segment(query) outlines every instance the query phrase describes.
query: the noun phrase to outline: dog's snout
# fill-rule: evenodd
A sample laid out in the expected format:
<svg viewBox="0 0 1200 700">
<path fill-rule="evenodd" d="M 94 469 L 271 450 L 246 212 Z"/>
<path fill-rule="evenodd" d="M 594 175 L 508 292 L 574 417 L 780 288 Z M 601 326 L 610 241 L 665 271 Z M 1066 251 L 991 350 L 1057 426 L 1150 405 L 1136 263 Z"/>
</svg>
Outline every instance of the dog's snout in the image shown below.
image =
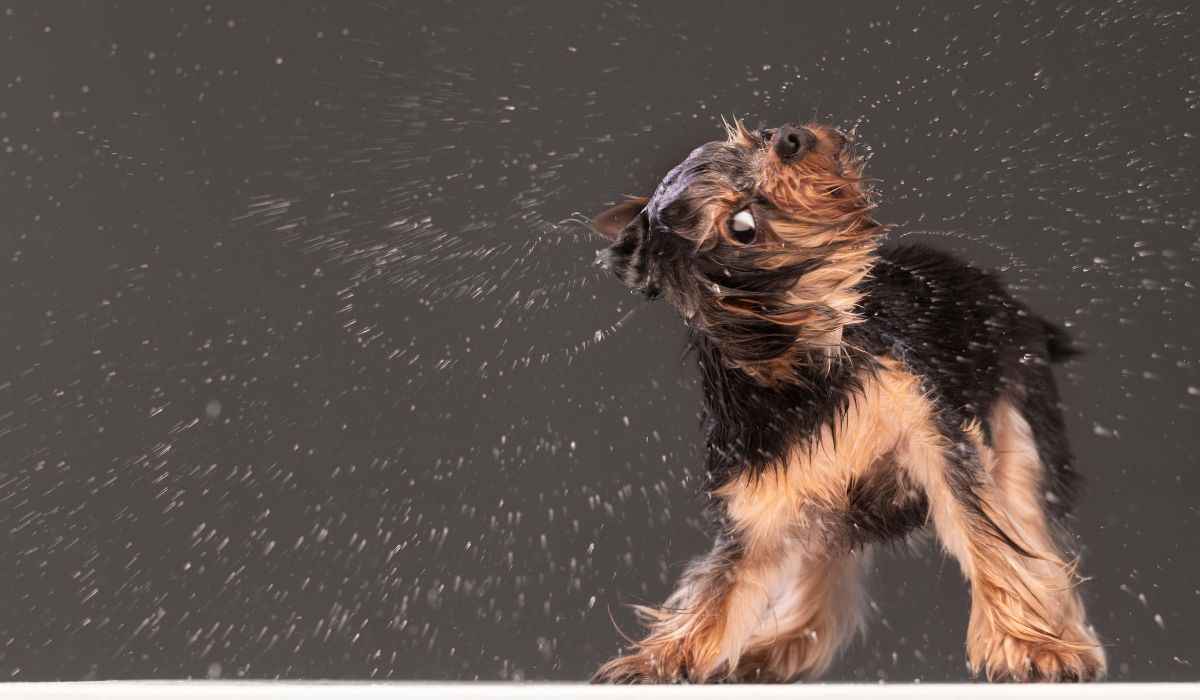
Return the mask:
<svg viewBox="0 0 1200 700">
<path fill-rule="evenodd" d="M 779 128 L 775 136 L 774 149 L 778 157 L 785 162 L 800 158 L 815 145 L 816 137 L 811 131 L 805 128 L 789 125 Z"/>
</svg>

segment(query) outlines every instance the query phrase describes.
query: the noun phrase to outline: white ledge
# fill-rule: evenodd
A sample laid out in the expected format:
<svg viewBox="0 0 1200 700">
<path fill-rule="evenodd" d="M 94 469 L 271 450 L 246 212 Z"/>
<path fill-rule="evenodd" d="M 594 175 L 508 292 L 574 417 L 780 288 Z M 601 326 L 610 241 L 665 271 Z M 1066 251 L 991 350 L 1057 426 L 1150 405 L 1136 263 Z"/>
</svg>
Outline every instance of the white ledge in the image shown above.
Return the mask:
<svg viewBox="0 0 1200 700">
<path fill-rule="evenodd" d="M 406 700 L 445 698 L 472 698 L 502 700 L 522 698 L 576 697 L 596 699 L 611 698 L 753 697 L 757 700 L 764 698 L 864 698 L 892 700 L 925 700 L 936 698 L 1112 698 L 1145 700 L 1175 698 L 1200 698 L 1200 684 L 1181 683 L 1033 684 L 833 684 L 678 686 L 594 686 L 570 683 L 460 683 L 394 682 L 196 681 L 107 681 L 55 683 L 0 683 L 0 697 L 75 700 L 98 698 L 172 699 L 231 698 L 295 700 L 345 698 L 402 698 Z"/>
</svg>

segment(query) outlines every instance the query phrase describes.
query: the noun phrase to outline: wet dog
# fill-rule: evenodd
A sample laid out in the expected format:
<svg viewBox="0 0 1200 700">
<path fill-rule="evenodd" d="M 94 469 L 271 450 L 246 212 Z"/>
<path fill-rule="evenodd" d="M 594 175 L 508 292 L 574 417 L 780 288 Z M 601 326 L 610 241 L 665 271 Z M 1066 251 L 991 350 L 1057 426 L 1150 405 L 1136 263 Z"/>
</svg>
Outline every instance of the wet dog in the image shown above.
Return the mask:
<svg viewBox="0 0 1200 700">
<path fill-rule="evenodd" d="M 637 608 L 649 632 L 623 655 L 603 665 L 593 679 L 602 682 L 786 681 L 819 675 L 864 624 L 862 574 L 872 547 L 928 527 L 959 564 L 970 585 L 972 604 L 966 644 L 969 669 L 996 680 L 1094 680 L 1105 674 L 1105 657 L 1076 590 L 1078 580 L 1062 523 L 1077 486 L 1051 366 L 1074 353 L 1066 331 L 1036 315 L 1009 294 L 995 276 L 928 247 L 881 245 L 872 190 L 862 176 L 864 161 L 842 131 L 816 124 L 751 131 L 739 123 L 728 127 L 727 139 L 702 145 L 666 175 L 651 196 L 622 202 L 593 219 L 594 228 L 613 242 L 600 257 L 629 288 L 670 302 L 686 318 L 703 381 L 708 483 L 717 533 L 712 552 L 692 562 L 663 606 Z"/>
</svg>

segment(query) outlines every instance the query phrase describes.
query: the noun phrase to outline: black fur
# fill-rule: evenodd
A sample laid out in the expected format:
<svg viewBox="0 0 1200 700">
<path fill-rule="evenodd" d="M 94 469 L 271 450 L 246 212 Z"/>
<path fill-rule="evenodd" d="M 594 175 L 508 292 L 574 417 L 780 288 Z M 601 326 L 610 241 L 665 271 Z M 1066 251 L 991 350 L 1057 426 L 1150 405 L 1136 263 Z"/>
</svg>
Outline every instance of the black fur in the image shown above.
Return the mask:
<svg viewBox="0 0 1200 700">
<path fill-rule="evenodd" d="M 852 546 L 895 539 L 923 526 L 927 519 L 928 504 L 927 497 L 917 486 L 907 483 L 899 470 L 874 469 L 861 479 L 851 480 L 848 496 L 849 507 L 847 518 Z"/>
<path fill-rule="evenodd" d="M 766 387 L 726 363 L 717 344 L 701 333 L 694 333 L 691 342 L 702 375 L 709 484 L 713 489 L 748 470 L 757 472 L 779 465 L 793 445 L 809 445 L 824 425 L 836 432 L 838 421 L 861 388 L 861 377 L 874 369 L 877 356 L 891 356 L 920 378 L 938 413 L 938 424 L 947 439 L 958 448 L 951 482 L 965 503 L 972 504 L 979 460 L 962 440 L 961 426 L 976 419 L 990 437 L 989 412 L 1003 391 L 1013 398 L 1033 428 L 1040 456 L 1048 469 L 1047 499 L 1050 512 L 1060 516 L 1070 510 L 1078 479 L 1072 465 L 1050 364 L 1073 354 L 1067 332 L 1035 315 L 1006 291 L 995 275 L 965 264 L 949 254 L 921 245 L 883 247 L 868 279 L 862 283 L 861 323 L 846 327 L 843 338 L 850 353 L 831 367 L 797 367 L 795 383 Z M 859 532 L 888 540 L 924 523 L 924 498 L 878 510 L 860 509 L 850 519 Z M 860 505 L 894 503 L 902 486 L 883 478 L 855 485 L 852 501 Z"/>
<path fill-rule="evenodd" d="M 1040 317 L 1008 293 L 996 275 L 968 265 L 949 254 L 925 246 L 911 245 L 885 248 L 864 287 L 865 297 L 861 312 L 866 322 L 847 329 L 846 340 L 875 354 L 888 354 L 899 360 L 921 378 L 933 397 L 951 438 L 956 439 L 958 428 L 969 420 L 979 420 L 986 437 L 991 435 L 988 412 L 1002 393 L 1014 399 L 1031 426 L 1050 481 L 1047 485 L 1056 514 L 1065 512 L 1073 503 L 1078 479 L 1065 438 L 1065 426 L 1050 365 L 1076 353 L 1065 330 Z"/>
<path fill-rule="evenodd" d="M 740 124 L 729 127 L 728 139 L 699 147 L 667 175 L 651 197 L 629 199 L 593 218 L 593 227 L 613 244 L 598 258 L 630 288 L 671 302 L 691 327 L 690 347 L 702 377 L 710 510 L 718 545 L 690 567 L 670 603 L 649 616 L 649 636 L 597 671 L 596 681 L 668 680 L 720 678 L 722 662 L 739 664 L 736 677 L 758 679 L 758 670 L 778 671 L 789 679 L 806 671 L 792 667 L 794 646 L 771 650 L 783 655 L 734 660 L 711 657 L 726 612 L 721 597 L 745 583 L 737 565 L 756 567 L 790 547 L 793 537 L 805 537 L 831 555 L 902 537 L 928 523 L 932 501 L 939 498 L 937 534 L 971 577 L 983 571 L 984 582 L 973 589 L 973 604 L 987 606 L 990 628 L 974 627 L 968 647 L 972 669 L 997 678 L 1093 679 L 1104 675 L 1104 657 L 1070 588 L 1076 576 L 1066 563 L 1043 584 L 1021 576 L 1021 557 L 1057 563 L 1066 543 L 1024 538 L 1024 525 L 1062 540 L 1067 530 L 1053 525 L 1071 508 L 1077 485 L 1051 365 L 1079 353 L 1064 329 L 1036 315 L 1007 292 L 998 278 L 941 251 L 918 245 L 878 246 L 885 229 L 871 216 L 875 205 L 871 183 L 861 175 L 865 161 L 838 130 L 817 124 L 751 133 Z M 802 469 L 806 457 L 846 439 L 856 404 L 872 413 L 868 420 L 889 421 L 881 412 L 910 409 L 869 403 L 863 390 L 897 366 L 916 380 L 929 412 L 900 424 L 942 438 L 908 441 L 890 432 L 861 448 L 886 451 L 827 482 L 796 482 L 797 493 L 756 492 L 735 481 L 759 479 L 772 469 Z M 996 443 L 992 415 L 1003 400 L 1026 420 L 1043 467 L 1031 494 L 987 473 L 983 457 Z M 941 452 L 925 465 L 899 463 L 906 445 Z M 780 140 L 785 133 L 807 135 L 803 156 Z M 1048 524 L 1025 503 L 1014 509 L 1013 498 L 1038 498 Z M 804 509 L 803 516 L 780 515 L 779 505 Z"/>
</svg>

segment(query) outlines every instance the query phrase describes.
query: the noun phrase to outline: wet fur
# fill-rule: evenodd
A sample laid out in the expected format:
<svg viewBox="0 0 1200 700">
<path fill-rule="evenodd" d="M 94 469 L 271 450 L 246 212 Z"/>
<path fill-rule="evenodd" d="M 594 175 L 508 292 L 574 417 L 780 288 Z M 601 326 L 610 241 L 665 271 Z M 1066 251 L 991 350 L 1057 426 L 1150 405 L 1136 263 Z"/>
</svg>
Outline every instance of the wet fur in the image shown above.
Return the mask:
<svg viewBox="0 0 1200 700">
<path fill-rule="evenodd" d="M 690 565 L 674 595 L 660 608 L 640 610 L 648 636 L 596 672 L 599 681 L 791 680 L 821 674 L 862 624 L 861 572 L 870 548 L 931 524 L 946 550 L 958 559 L 973 591 L 967 646 L 969 667 L 991 679 L 1090 680 L 1104 675 L 1104 654 L 1084 615 L 1061 522 L 1078 489 L 1050 365 L 1074 354 L 1067 334 L 1014 299 L 995 276 L 925 246 L 880 247 L 872 193 L 862 175 L 862 162 L 839 131 L 807 124 L 813 147 L 796 161 L 784 161 L 770 137 L 735 124 L 724 141 L 701 146 L 663 180 L 653 197 L 624 203 L 597 219 L 597 228 L 615 239 L 607 261 L 626 284 L 651 296 L 662 294 L 690 320 L 691 344 L 703 381 L 708 483 L 718 535 L 713 551 Z M 747 246 L 731 239 L 725 220 L 747 206 L 758 225 L 756 240 Z"/>
</svg>

